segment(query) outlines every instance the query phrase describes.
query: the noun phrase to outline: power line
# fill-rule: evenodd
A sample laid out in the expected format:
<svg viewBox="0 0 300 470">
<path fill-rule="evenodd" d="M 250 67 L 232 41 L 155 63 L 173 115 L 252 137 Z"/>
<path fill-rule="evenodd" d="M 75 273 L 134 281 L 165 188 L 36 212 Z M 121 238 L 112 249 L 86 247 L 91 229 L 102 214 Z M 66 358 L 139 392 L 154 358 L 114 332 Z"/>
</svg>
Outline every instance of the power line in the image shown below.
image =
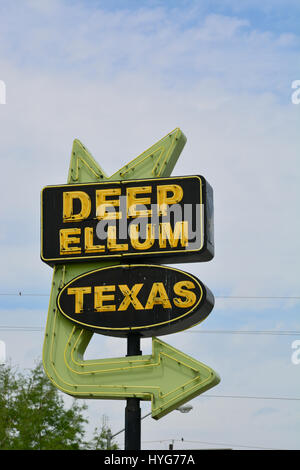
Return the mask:
<svg viewBox="0 0 300 470">
<path fill-rule="evenodd" d="M 32 326 L 28 327 L 24 326 L 0 326 L 0 330 L 5 331 L 26 331 L 30 332 L 39 331 L 44 331 L 44 328 L 42 327 L 36 327 Z"/>
<path fill-rule="evenodd" d="M 255 445 L 254 446 L 250 445 L 244 445 L 228 443 L 220 443 L 201 441 L 196 441 L 184 440 L 184 442 L 191 443 L 203 444 L 208 445 L 217 445 L 233 447 L 252 448 L 266 450 L 280 450 L 278 449 L 268 447 L 264 447 Z"/>
<path fill-rule="evenodd" d="M 214 297 L 217 299 L 264 299 L 268 300 L 275 299 L 292 299 L 299 300 L 300 296 L 250 296 L 246 295 L 242 296 L 227 296 L 215 295 Z M 0 296 L 32 296 L 34 297 L 45 296 L 49 297 L 49 294 L 39 293 L 24 293 L 21 291 L 13 293 L 0 293 Z"/>
<path fill-rule="evenodd" d="M 288 331 L 282 330 L 228 330 L 187 330 L 183 332 L 185 333 L 210 334 L 233 334 L 266 335 L 273 335 L 277 336 L 284 335 L 300 335 L 300 331 L 296 330 L 297 331 L 287 330 Z"/>
<path fill-rule="evenodd" d="M 148 441 L 142 441 L 142 443 L 155 443 L 160 442 L 158 443 L 171 442 L 179 442 L 184 443 L 182 442 L 189 443 L 201 444 L 208 445 L 216 445 L 232 447 L 253 448 L 251 449 L 257 448 L 255 449 L 270 450 L 280 450 L 274 448 L 258 446 L 254 445 L 247 445 L 233 444 L 231 443 L 215 442 L 199 441 L 187 440 L 182 438 L 180 439 L 167 439 Z"/>
<path fill-rule="evenodd" d="M 260 396 L 230 395 L 213 395 L 204 393 L 206 394 L 204 395 L 200 395 L 200 397 L 219 398 L 242 399 L 250 399 L 269 400 L 290 401 L 300 401 L 300 397 L 280 397 Z"/>
<path fill-rule="evenodd" d="M 298 296 L 219 296 L 215 295 L 214 297 L 216 298 L 227 299 L 300 299 L 300 297 Z"/>
<path fill-rule="evenodd" d="M 194 330 L 196 331 L 191 330 L 187 330 L 182 333 L 197 334 L 230 334 L 237 335 L 235 334 L 248 335 L 262 335 L 285 336 L 295 336 L 300 335 L 300 331 L 284 330 L 279 331 L 277 330 Z M 5 331 L 44 331 L 44 327 L 28 326 L 24 326 L 0 325 L 0 330 Z"/>
<path fill-rule="evenodd" d="M 21 291 L 17 293 L 0 293 L 1 296 L 35 296 L 39 297 L 41 296 L 45 296 L 49 297 L 49 294 L 37 293 L 22 293 Z"/>
</svg>

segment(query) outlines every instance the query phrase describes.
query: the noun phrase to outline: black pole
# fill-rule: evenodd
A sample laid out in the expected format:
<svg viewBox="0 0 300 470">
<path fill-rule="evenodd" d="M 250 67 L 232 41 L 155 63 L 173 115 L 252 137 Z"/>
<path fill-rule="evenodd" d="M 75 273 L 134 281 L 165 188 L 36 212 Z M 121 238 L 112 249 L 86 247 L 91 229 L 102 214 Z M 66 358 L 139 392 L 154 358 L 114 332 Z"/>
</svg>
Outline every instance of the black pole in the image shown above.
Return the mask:
<svg viewBox="0 0 300 470">
<path fill-rule="evenodd" d="M 141 450 L 141 418 L 140 399 L 136 398 L 127 398 L 127 404 L 125 410 L 125 450 Z M 140 349 L 140 336 L 132 334 L 128 336 L 127 341 L 127 356 L 141 355 L 143 353 Z"/>
</svg>

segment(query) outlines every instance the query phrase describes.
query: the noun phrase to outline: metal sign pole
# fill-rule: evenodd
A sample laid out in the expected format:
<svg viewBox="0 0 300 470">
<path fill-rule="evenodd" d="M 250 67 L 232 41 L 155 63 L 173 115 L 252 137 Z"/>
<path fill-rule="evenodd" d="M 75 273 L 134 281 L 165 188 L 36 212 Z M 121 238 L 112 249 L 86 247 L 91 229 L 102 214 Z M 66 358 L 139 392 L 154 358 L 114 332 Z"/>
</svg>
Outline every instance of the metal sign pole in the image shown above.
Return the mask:
<svg viewBox="0 0 300 470">
<path fill-rule="evenodd" d="M 141 419 L 140 398 L 127 398 L 127 404 L 125 410 L 125 450 L 141 450 Z M 130 334 L 127 339 L 127 356 L 134 356 L 143 354 L 140 348 L 140 336 L 136 335 Z"/>
</svg>

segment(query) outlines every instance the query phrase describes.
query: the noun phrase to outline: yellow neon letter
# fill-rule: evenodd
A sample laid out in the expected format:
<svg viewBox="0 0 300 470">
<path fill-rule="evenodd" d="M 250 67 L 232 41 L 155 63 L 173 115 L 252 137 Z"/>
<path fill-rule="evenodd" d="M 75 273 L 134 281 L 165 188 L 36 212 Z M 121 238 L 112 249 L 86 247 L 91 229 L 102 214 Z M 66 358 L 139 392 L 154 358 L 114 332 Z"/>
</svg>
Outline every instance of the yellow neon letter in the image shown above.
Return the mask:
<svg viewBox="0 0 300 470">
<path fill-rule="evenodd" d="M 137 210 L 136 207 L 141 204 L 144 205 L 151 204 L 151 197 L 141 198 L 136 198 L 137 194 L 151 193 L 153 187 L 149 186 L 143 187 L 130 187 L 126 189 L 127 197 L 127 217 L 147 217 L 152 215 L 152 210 Z"/>
<path fill-rule="evenodd" d="M 181 186 L 174 184 L 167 185 L 157 185 L 157 205 L 158 215 L 167 216 L 167 206 L 170 205 L 175 204 L 181 201 L 183 197 L 183 190 Z M 168 193 L 172 193 L 172 195 L 168 196 Z"/>
<path fill-rule="evenodd" d="M 89 227 L 85 227 L 85 252 L 88 253 L 93 253 L 104 252 L 105 250 L 105 246 L 103 245 L 94 245 L 93 242 L 93 228 Z"/>
<path fill-rule="evenodd" d="M 172 308 L 167 294 L 164 286 L 162 282 L 156 282 L 158 283 L 153 283 L 152 289 L 151 290 L 146 304 L 145 309 L 153 309 L 153 306 L 161 304 L 164 308 Z"/>
<path fill-rule="evenodd" d="M 180 281 L 175 284 L 173 290 L 174 288 L 174 293 L 180 296 L 181 297 L 185 298 L 185 300 L 183 300 L 179 298 L 174 298 L 173 301 L 175 305 L 176 306 L 180 308 L 185 308 L 190 307 L 194 305 L 196 301 L 196 296 L 194 292 L 190 291 L 190 289 L 194 289 L 195 288 L 195 284 L 193 282 L 189 281 Z"/>
<path fill-rule="evenodd" d="M 147 224 L 147 232 L 146 239 L 144 242 L 140 242 L 139 239 L 139 224 L 132 224 L 131 222 L 130 227 L 130 237 L 131 243 L 133 247 L 134 248 L 138 250 L 147 250 L 153 246 L 155 239 L 154 226 L 151 224 Z"/>
<path fill-rule="evenodd" d="M 160 224 L 159 237 L 159 244 L 160 248 L 166 248 L 166 240 L 168 239 L 170 246 L 173 248 L 177 247 L 180 238 L 181 240 L 181 247 L 188 247 L 188 221 L 183 221 L 181 222 L 176 222 L 173 233 L 170 222 L 164 222 Z"/>
<path fill-rule="evenodd" d="M 70 295 L 75 295 L 75 313 L 78 314 L 83 312 L 83 300 L 84 294 L 90 294 L 91 292 L 91 287 L 80 287 L 76 288 L 68 288 L 67 290 L 67 294 Z"/>
<path fill-rule="evenodd" d="M 115 298 L 115 294 L 109 295 L 103 295 L 107 292 L 115 291 L 115 285 L 108 285 L 106 286 L 95 286 L 94 291 L 94 309 L 98 312 L 115 311 L 116 309 L 115 305 L 111 304 L 112 305 L 103 305 L 103 302 L 111 300 L 112 302 Z"/>
<path fill-rule="evenodd" d="M 114 226 L 108 226 L 107 233 L 107 248 L 111 251 L 124 251 L 128 250 L 128 244 L 117 244 L 116 239 L 116 227 Z"/>
<path fill-rule="evenodd" d="M 90 198 L 88 194 L 82 191 L 73 191 L 69 192 L 63 192 L 63 222 L 81 221 L 85 219 L 89 216 L 91 209 L 91 202 Z M 73 212 L 73 203 L 74 199 L 79 199 L 81 204 L 81 209 L 79 213 L 75 214 Z"/>
<path fill-rule="evenodd" d="M 120 311 L 128 310 L 127 309 L 131 302 L 133 306 L 136 310 L 143 310 L 144 308 L 143 306 L 137 298 L 137 295 L 143 286 L 145 284 L 135 284 L 130 291 L 129 287 L 126 284 L 124 285 L 119 285 L 119 287 L 121 291 L 124 296 L 124 298 L 118 309 Z"/>
<path fill-rule="evenodd" d="M 69 255 L 81 253 L 81 248 L 78 246 L 71 246 L 69 245 L 75 244 L 79 244 L 80 242 L 80 238 L 78 237 L 73 236 L 76 235 L 80 235 L 81 233 L 81 229 L 79 228 L 70 228 L 68 229 L 62 229 L 59 231 L 60 237 L 60 254 L 63 255 Z"/>
<path fill-rule="evenodd" d="M 121 212 L 115 212 L 114 210 L 110 212 L 106 210 L 109 207 L 120 207 L 120 199 L 114 199 L 106 200 L 107 196 L 117 196 L 121 195 L 121 188 L 112 188 L 109 189 L 96 190 L 96 215 L 97 219 L 102 219 L 111 220 L 120 219 L 122 216 Z"/>
</svg>

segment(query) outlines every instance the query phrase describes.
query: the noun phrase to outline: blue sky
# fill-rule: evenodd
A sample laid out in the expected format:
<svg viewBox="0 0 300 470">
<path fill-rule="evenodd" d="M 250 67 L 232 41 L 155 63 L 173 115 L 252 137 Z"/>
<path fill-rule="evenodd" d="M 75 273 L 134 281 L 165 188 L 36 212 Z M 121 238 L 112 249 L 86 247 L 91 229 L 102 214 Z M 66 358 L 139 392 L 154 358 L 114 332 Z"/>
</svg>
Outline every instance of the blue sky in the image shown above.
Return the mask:
<svg viewBox="0 0 300 470">
<path fill-rule="evenodd" d="M 246 0 L 242 1 L 232 0 L 193 1 L 189 0 L 176 1 L 170 0 L 155 0 L 151 1 L 143 0 L 130 1 L 125 3 L 127 9 L 132 11 L 141 8 L 164 8 L 181 12 L 185 12 L 192 9 L 196 12 L 198 12 L 205 16 L 211 13 L 229 16 L 234 16 L 245 17 L 253 25 L 258 29 L 268 30 L 276 32 L 283 32 L 287 31 L 297 33 L 299 32 L 298 14 L 300 10 L 299 3 L 295 0 L 273 0 L 262 2 L 255 0 Z M 124 8 L 124 2 L 121 0 L 111 1 L 111 2 L 92 0 L 92 2 L 84 2 L 87 4 L 97 5 L 107 10 L 114 11 Z M 197 14 L 189 16 L 189 24 L 192 25 L 197 22 Z"/>
<path fill-rule="evenodd" d="M 97 7 L 107 11 L 115 11 L 124 10 L 135 11 L 144 8 L 150 9 L 161 8 L 173 11 L 180 11 L 183 13 L 190 11 L 196 11 L 206 15 L 212 12 L 219 14 L 231 16 L 239 15 L 244 16 L 259 28 L 268 29 L 279 32 L 287 29 L 296 33 L 299 31 L 297 16 L 300 10 L 299 3 L 295 0 L 273 0 L 262 2 L 255 0 L 244 0 L 240 1 L 234 0 L 212 0 L 199 2 L 194 0 L 132 0 L 124 2 L 123 0 L 114 0 L 108 1 L 94 0 L 84 1 L 79 2 L 93 10 Z M 190 24 L 194 20 L 190 17 Z M 70 1 L 69 3 L 75 3 Z"/>
<path fill-rule="evenodd" d="M 73 139 L 79 138 L 109 175 L 178 126 L 187 135 L 187 143 L 174 170 L 173 175 L 202 174 L 214 188 L 216 256 L 211 263 L 183 264 L 178 267 L 199 277 L 216 295 L 216 304 L 212 314 L 196 330 L 294 331 L 296 335 L 255 335 L 188 332 L 169 336 L 162 339 L 216 369 L 223 380 L 210 394 L 300 397 L 300 367 L 291 363 L 292 341 L 300 336 L 299 299 L 222 299 L 221 296 L 299 297 L 299 175 L 299 107 L 291 102 L 292 82 L 300 79 L 299 56 L 299 3 L 295 1 L 241 1 L 233 0 L 205 2 L 179 1 L 103 1 L 33 0 L 5 2 L 0 0 L 0 79 L 6 82 L 7 103 L 0 106 L 0 136 L 2 183 L 0 249 L 3 268 L 0 273 L 2 293 L 49 294 L 52 270 L 39 260 L 40 190 L 47 185 L 65 183 Z M 196 435 L 203 441 L 278 448 L 299 448 L 299 401 L 211 398 L 198 397 L 192 401 L 194 411 L 186 415 L 172 414 L 155 423 L 149 418 L 143 421 L 143 441 L 183 438 L 191 440 Z M 3 331 L 1 325 L 45 327 L 48 306 L 48 296 L 6 296 L 0 296 L 0 339 L 6 341 L 8 357 L 22 368 L 31 367 L 41 354 L 43 332 Z M 116 402 L 109 409 L 106 402 L 89 402 L 90 430 L 107 413 L 114 432 L 123 427 L 123 402 Z M 125 354 L 123 341 L 95 335 L 87 353 L 91 357 Z M 155 442 L 156 448 L 167 448 L 168 442 Z M 145 341 L 143 352 L 149 353 L 149 342 Z M 142 412 L 148 412 L 150 406 L 146 402 Z"/>
</svg>

